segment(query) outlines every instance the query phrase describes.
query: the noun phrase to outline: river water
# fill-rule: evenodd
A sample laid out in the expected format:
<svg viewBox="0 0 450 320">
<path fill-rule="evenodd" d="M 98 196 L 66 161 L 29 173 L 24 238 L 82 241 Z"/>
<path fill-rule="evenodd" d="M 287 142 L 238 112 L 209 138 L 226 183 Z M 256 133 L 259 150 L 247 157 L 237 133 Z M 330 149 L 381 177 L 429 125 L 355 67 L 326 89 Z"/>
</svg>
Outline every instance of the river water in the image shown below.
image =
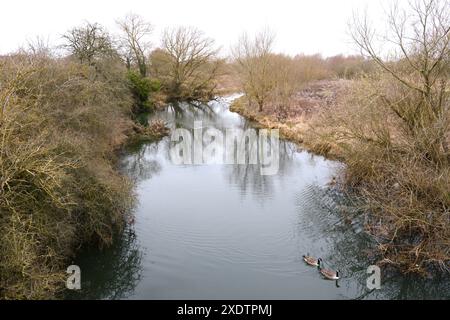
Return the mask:
<svg viewBox="0 0 450 320">
<path fill-rule="evenodd" d="M 81 267 L 81 291 L 68 293 L 68 298 L 89 299 L 421 299 L 450 297 L 450 282 L 440 279 L 418 279 L 413 277 L 383 276 L 381 290 L 370 291 L 367 287 L 368 252 L 372 245 L 362 230 L 362 222 L 343 218 L 352 214 L 339 194 L 328 185 L 343 165 L 301 150 L 292 143 L 281 141 L 279 171 L 276 175 L 262 176 L 258 165 L 174 165 L 169 154 L 170 136 L 157 143 L 143 143 L 128 147 L 122 159 L 122 170 L 136 181 L 137 206 L 134 211 L 134 220 L 116 240 L 112 247 L 104 250 L 86 248 L 73 262 Z M 227 129 L 252 127 L 251 123 L 228 110 L 231 97 L 210 103 L 207 111 L 185 105 L 159 113 L 154 117 L 163 119 L 173 128 L 193 129 L 194 120 L 201 120 L 205 128 Z M 337 282 L 323 279 L 316 268 L 306 266 L 301 257 L 306 253 L 323 258 L 328 268 L 341 271 L 342 279 Z"/>
</svg>

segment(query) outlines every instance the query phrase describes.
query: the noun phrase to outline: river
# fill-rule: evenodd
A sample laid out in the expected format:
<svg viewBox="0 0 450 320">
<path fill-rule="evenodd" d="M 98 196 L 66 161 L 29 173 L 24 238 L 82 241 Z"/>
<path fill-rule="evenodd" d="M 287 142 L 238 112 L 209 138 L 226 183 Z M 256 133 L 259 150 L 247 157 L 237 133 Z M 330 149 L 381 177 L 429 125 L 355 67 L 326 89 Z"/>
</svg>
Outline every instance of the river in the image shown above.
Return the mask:
<svg viewBox="0 0 450 320">
<path fill-rule="evenodd" d="M 327 185 L 344 165 L 303 151 L 291 143 L 281 140 L 279 170 L 276 175 L 262 176 L 258 165 L 174 165 L 169 156 L 170 136 L 157 143 L 143 143 L 128 147 L 121 161 L 122 170 L 136 181 L 137 206 L 134 211 L 134 220 L 116 240 L 112 247 L 104 250 L 86 248 L 73 262 L 81 267 L 81 291 L 68 293 L 68 298 L 87 299 L 425 299 L 450 297 L 450 283 L 441 279 L 423 279 L 399 276 L 382 276 L 381 290 L 368 290 L 367 285 L 368 252 L 373 245 L 363 231 L 362 222 L 355 219 L 344 218 L 343 211 L 348 211 L 341 196 Z M 209 103 L 211 111 L 203 111 L 186 105 L 158 113 L 155 117 L 164 119 L 171 127 L 192 129 L 195 120 L 202 120 L 204 126 L 221 130 L 229 128 L 249 128 L 253 125 L 240 116 L 228 110 L 232 97 Z M 306 265 L 301 257 L 307 253 L 321 257 L 328 268 L 341 271 L 342 279 L 337 282 L 324 280 L 317 269 Z"/>
</svg>

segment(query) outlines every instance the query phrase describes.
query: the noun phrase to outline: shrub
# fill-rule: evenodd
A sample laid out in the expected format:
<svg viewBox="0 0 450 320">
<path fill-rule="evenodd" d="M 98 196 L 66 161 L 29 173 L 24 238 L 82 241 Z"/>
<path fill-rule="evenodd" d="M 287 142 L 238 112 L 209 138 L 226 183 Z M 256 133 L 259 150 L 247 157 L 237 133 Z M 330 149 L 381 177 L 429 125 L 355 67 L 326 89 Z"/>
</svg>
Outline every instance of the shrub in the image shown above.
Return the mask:
<svg viewBox="0 0 450 320">
<path fill-rule="evenodd" d="M 148 78 L 144 78 L 140 76 L 137 72 L 133 71 L 129 71 L 127 75 L 128 77 L 131 92 L 132 92 L 135 99 L 135 103 L 134 112 L 137 113 L 142 112 L 149 111 L 150 107 L 149 100 L 151 89 L 150 83 Z"/>
<path fill-rule="evenodd" d="M 152 110 L 153 106 L 151 99 L 153 93 L 158 93 L 161 89 L 161 84 L 160 80 L 143 77 L 135 71 L 128 71 L 127 77 L 128 77 L 130 89 L 133 95 L 135 103 L 134 105 L 133 112 L 136 114 L 148 112 Z"/>
<path fill-rule="evenodd" d="M 55 293 L 63 286 L 68 259 L 82 243 L 94 240 L 100 245 L 107 245 L 111 243 L 114 232 L 119 229 L 132 203 L 131 183 L 114 170 L 114 150 L 125 140 L 127 133 L 132 127 L 132 122 L 127 119 L 132 100 L 124 78 L 125 71 L 110 61 L 98 62 L 95 67 L 75 63 L 69 59 L 55 59 L 51 57 L 37 57 L 22 53 L 3 58 L 0 64 L 0 134 L 2 138 L 0 149 L 0 294 L 1 298 L 20 298 L 33 299 L 54 297 Z"/>
</svg>

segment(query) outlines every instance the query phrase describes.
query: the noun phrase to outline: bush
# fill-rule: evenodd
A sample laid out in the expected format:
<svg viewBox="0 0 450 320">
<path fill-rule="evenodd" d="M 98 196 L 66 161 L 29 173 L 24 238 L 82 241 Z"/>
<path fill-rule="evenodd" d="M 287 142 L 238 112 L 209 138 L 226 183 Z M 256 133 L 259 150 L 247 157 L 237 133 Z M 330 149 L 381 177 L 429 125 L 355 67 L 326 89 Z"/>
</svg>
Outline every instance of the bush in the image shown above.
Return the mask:
<svg viewBox="0 0 450 320">
<path fill-rule="evenodd" d="M 128 120 L 132 99 L 124 79 L 125 70 L 112 61 L 98 62 L 95 68 L 63 59 L 18 54 L 1 59 L 0 64 L 0 133 L 2 137 L 0 148 L 0 294 L 1 298 L 20 298 L 33 299 L 54 297 L 56 292 L 63 287 L 68 258 L 85 242 L 94 240 L 100 245 L 107 245 L 111 243 L 114 232 L 119 229 L 132 204 L 131 183 L 114 170 L 114 150 L 126 139 L 127 133 L 132 127 L 132 122 Z"/>
<path fill-rule="evenodd" d="M 151 91 L 151 85 L 149 79 L 141 77 L 137 72 L 133 71 L 129 71 L 127 75 L 129 82 L 130 89 L 133 95 L 135 103 L 134 105 L 133 112 L 136 114 L 150 111 L 151 105 L 149 100 Z"/>
<path fill-rule="evenodd" d="M 375 64 L 371 61 L 361 56 L 347 56 L 340 55 L 332 57 L 326 59 L 327 66 L 330 71 L 336 77 L 340 79 L 354 79 L 364 75 L 372 72 L 376 69 Z"/>
<path fill-rule="evenodd" d="M 133 95 L 135 103 L 134 105 L 133 112 L 136 114 L 148 112 L 152 110 L 153 106 L 151 99 L 152 93 L 160 92 L 161 88 L 161 84 L 160 80 L 143 77 L 135 71 L 129 71 L 127 75 L 129 82 L 130 89 Z"/>
</svg>

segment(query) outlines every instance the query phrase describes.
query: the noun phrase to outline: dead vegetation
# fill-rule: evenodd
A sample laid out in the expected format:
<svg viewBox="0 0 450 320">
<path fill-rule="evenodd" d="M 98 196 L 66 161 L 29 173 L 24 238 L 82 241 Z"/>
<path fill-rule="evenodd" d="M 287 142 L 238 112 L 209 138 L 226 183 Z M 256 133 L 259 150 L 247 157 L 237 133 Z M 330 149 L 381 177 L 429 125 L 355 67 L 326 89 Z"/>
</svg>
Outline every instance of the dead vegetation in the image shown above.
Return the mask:
<svg viewBox="0 0 450 320">
<path fill-rule="evenodd" d="M 351 196 L 361 199 L 367 213 L 365 229 L 378 241 L 379 264 L 393 266 L 404 272 L 425 273 L 433 267 L 448 271 L 450 238 L 449 229 L 449 192 L 450 174 L 448 164 L 433 161 L 424 149 L 420 139 L 412 135 L 389 105 L 383 104 L 386 92 L 395 101 L 407 100 L 407 95 L 401 88 L 396 86 L 391 77 L 382 73 L 354 83 L 339 103 L 323 110 L 311 123 L 311 129 L 306 136 L 307 145 L 318 153 L 336 155 L 348 165 L 343 178 Z M 406 103 L 410 106 L 417 102 L 416 97 Z"/>
<path fill-rule="evenodd" d="M 165 122 L 159 119 L 153 120 L 146 126 L 138 124 L 134 124 L 134 130 L 137 134 L 132 139 L 137 139 L 141 141 L 156 141 L 161 139 L 169 135 L 170 131 Z"/>
<path fill-rule="evenodd" d="M 348 166 L 346 177 L 348 185 L 356 187 L 366 204 L 371 215 L 367 216 L 367 229 L 378 241 L 383 264 L 393 265 L 405 272 L 425 273 L 433 265 L 448 271 L 450 260 L 450 230 L 449 225 L 450 203 L 450 139 L 450 86 L 448 81 L 450 68 L 450 20 L 449 3 L 445 1 L 428 0 L 411 3 L 408 11 L 403 11 L 394 5 L 388 18 L 391 33 L 387 36 L 398 50 L 395 62 L 386 62 L 378 51 L 374 36 L 376 32 L 370 25 L 366 17 L 355 20 L 353 34 L 356 44 L 377 63 L 380 71 L 361 81 L 345 103 L 347 107 L 338 117 L 340 124 L 334 135 L 342 150 Z"/>
<path fill-rule="evenodd" d="M 0 213 L 0 297 L 5 298 L 20 298 L 33 299 L 54 297 L 55 293 L 64 286 L 63 278 L 67 260 L 78 246 L 87 241 L 93 241 L 101 245 L 110 245 L 115 228 L 119 228 L 132 203 L 131 183 L 114 170 L 114 150 L 124 141 L 133 123 L 128 119 L 132 99 L 123 77 L 124 73 L 109 61 L 97 60 L 95 69 L 88 63 L 84 64 L 68 59 L 60 59 L 23 52 L 3 57 L 0 62 Z"/>
<path fill-rule="evenodd" d="M 324 110 L 331 111 L 338 101 L 347 93 L 353 82 L 349 80 L 319 80 L 304 84 L 300 90 L 296 91 L 290 96 L 288 101 L 281 107 L 277 98 L 273 100 L 279 103 L 268 103 L 262 112 L 250 107 L 247 98 L 243 97 L 235 101 L 231 107 L 232 111 L 237 112 L 265 127 L 275 129 L 279 129 L 282 136 L 291 141 L 305 145 L 311 150 L 317 153 L 322 154 L 326 153 L 330 158 L 332 156 L 337 157 L 337 149 L 331 147 L 329 142 L 324 145 L 316 139 L 312 140 L 309 136 L 309 132 L 317 125 L 313 124 L 319 115 L 324 113 Z"/>
</svg>

